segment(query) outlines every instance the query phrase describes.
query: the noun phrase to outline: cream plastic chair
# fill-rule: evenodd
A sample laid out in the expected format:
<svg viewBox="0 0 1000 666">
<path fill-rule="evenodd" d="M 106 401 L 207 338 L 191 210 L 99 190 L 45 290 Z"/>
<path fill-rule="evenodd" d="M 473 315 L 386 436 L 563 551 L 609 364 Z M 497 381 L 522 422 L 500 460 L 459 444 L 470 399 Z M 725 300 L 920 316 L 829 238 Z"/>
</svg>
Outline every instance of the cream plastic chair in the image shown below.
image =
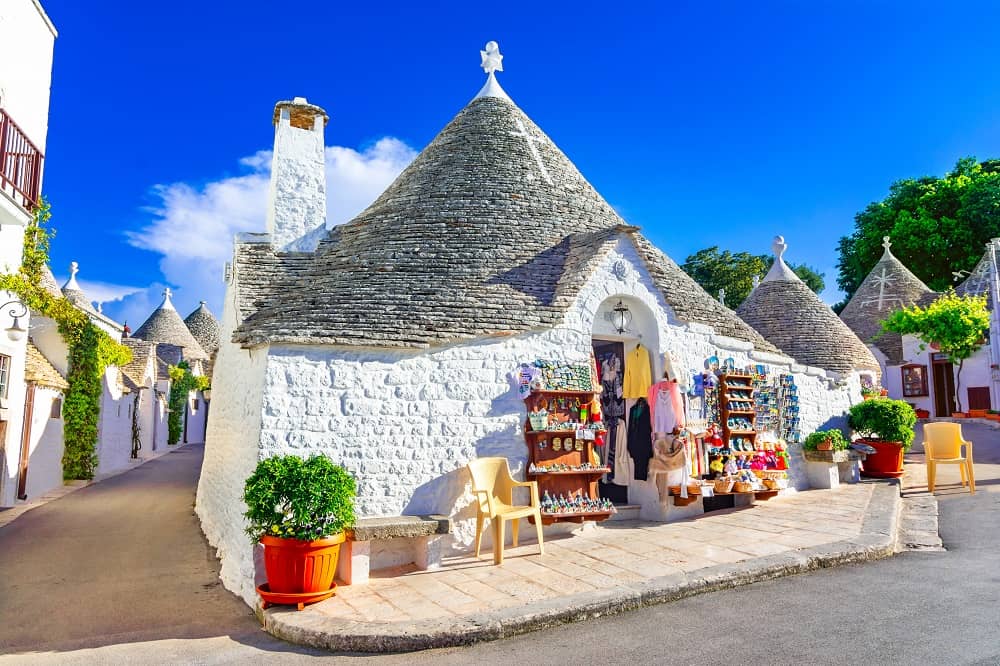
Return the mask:
<svg viewBox="0 0 1000 666">
<path fill-rule="evenodd" d="M 975 485 L 972 446 L 972 442 L 963 439 L 961 425 L 956 423 L 940 422 L 924 424 L 924 447 L 928 478 L 928 491 L 934 493 L 936 466 L 941 463 L 959 464 L 962 486 L 969 486 L 970 494 L 975 494 Z M 965 448 L 965 456 L 961 455 L 963 444 Z"/>
<path fill-rule="evenodd" d="M 494 564 L 501 564 L 503 560 L 505 521 L 509 519 L 512 523 L 512 539 L 514 548 L 518 545 L 519 518 L 534 516 L 538 539 L 540 554 L 544 554 L 543 535 L 538 487 L 536 482 L 519 482 L 512 479 L 507 459 L 502 457 L 477 458 L 467 465 L 472 478 L 472 488 L 478 502 L 477 525 L 475 541 L 477 559 L 480 555 L 482 531 L 485 519 L 492 519 L 494 529 Z M 529 487 L 531 496 L 531 504 L 527 506 L 516 506 L 512 504 L 512 496 L 514 487 Z"/>
</svg>

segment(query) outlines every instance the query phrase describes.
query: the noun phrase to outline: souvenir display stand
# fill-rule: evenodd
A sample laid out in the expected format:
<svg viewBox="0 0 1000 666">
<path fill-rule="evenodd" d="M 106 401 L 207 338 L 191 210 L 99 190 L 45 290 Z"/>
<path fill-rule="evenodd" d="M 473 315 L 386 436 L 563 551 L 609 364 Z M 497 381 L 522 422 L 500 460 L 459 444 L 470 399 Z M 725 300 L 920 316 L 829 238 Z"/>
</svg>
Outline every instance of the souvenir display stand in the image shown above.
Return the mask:
<svg viewBox="0 0 1000 666">
<path fill-rule="evenodd" d="M 598 423 L 590 423 L 589 408 L 599 391 L 558 390 L 545 390 L 533 389 L 525 399 L 529 415 L 525 425 L 525 437 L 528 450 L 528 478 L 537 481 L 542 502 L 542 524 L 561 522 L 603 521 L 615 512 L 611 502 L 598 497 L 598 478 L 611 471 L 602 465 L 594 450 L 596 437 L 604 435 L 603 427 Z"/>
<path fill-rule="evenodd" d="M 755 451 L 755 442 L 757 434 L 754 423 L 757 415 L 751 374 L 743 374 L 727 373 L 720 376 L 720 419 L 723 432 L 723 440 L 735 455 L 753 455 Z"/>
</svg>

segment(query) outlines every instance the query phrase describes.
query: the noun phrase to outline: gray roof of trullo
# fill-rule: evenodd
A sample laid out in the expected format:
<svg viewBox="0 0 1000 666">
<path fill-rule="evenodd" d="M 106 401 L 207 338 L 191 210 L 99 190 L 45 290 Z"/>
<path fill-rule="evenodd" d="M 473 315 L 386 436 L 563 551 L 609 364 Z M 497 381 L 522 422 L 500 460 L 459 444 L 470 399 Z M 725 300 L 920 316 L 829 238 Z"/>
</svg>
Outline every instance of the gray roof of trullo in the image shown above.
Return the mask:
<svg viewBox="0 0 1000 666">
<path fill-rule="evenodd" d="M 772 279 L 773 269 L 766 279 L 759 284 L 736 310 L 737 314 L 766 338 L 800 363 L 847 375 L 853 370 L 879 370 L 880 366 L 868 348 L 840 318 L 806 285 L 790 271 L 785 274 L 791 277 Z"/>
<path fill-rule="evenodd" d="M 185 349 L 180 346 L 164 343 L 158 343 L 155 346 L 156 362 L 155 360 L 157 380 L 169 380 L 169 367 L 178 365 L 184 358 Z"/>
<path fill-rule="evenodd" d="M 199 307 L 184 319 L 184 323 L 205 352 L 210 355 L 219 349 L 220 342 L 219 323 L 208 309 L 205 301 L 201 301 Z"/>
<path fill-rule="evenodd" d="M 894 311 L 933 300 L 937 295 L 909 270 L 886 248 L 882 256 L 863 281 L 841 313 L 839 318 L 864 342 L 875 345 L 893 363 L 903 362 L 903 350 L 901 334 L 882 331 L 881 322 Z"/>
<path fill-rule="evenodd" d="M 203 349 L 166 297 L 164 303 L 154 311 L 144 323 L 134 332 L 132 337 L 151 342 L 164 343 L 184 348 L 184 358 L 201 359 L 209 358 L 207 353 Z"/>
<path fill-rule="evenodd" d="M 984 254 L 971 272 L 963 282 L 956 287 L 955 291 L 959 296 L 972 295 L 986 297 L 988 306 L 992 309 L 992 291 L 990 287 L 995 276 L 996 268 L 994 263 L 991 245 L 1000 245 L 1000 240 L 995 239 L 987 243 Z"/>
<path fill-rule="evenodd" d="M 41 271 L 40 282 L 40 286 L 51 295 L 57 298 L 64 296 L 53 273 L 48 265 L 44 264 Z"/>
<path fill-rule="evenodd" d="M 141 340 L 133 338 L 125 338 L 121 342 L 130 349 L 132 353 L 132 360 L 121 369 L 124 375 L 126 375 L 135 385 L 140 387 L 145 385 L 145 375 L 148 365 L 150 356 L 156 352 L 156 343 Z"/>
<path fill-rule="evenodd" d="M 475 98 L 449 123 L 373 204 L 349 223 L 333 228 L 313 253 L 274 253 L 263 236 L 256 242 L 237 242 L 233 269 L 240 286 L 237 301 L 243 321 L 234 334 L 234 341 L 249 345 L 272 342 L 395 347 L 424 347 L 466 339 L 551 327 L 560 323 L 570 303 L 596 266 L 594 251 L 606 251 L 616 235 L 625 232 L 632 237 L 668 303 L 681 319 L 711 325 L 724 334 L 750 341 L 764 351 L 775 348 L 702 290 L 671 261 L 628 227 L 548 137 L 511 101 L 495 97 Z M 522 133 L 533 136 L 537 158 Z"/>
</svg>

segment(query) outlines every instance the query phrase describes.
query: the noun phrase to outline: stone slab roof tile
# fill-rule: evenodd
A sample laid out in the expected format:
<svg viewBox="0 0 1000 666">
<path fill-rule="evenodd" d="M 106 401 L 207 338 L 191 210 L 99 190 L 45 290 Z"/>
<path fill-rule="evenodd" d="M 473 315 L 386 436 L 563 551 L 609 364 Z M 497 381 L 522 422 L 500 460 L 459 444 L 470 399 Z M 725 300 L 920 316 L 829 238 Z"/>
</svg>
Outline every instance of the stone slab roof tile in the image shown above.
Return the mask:
<svg viewBox="0 0 1000 666">
<path fill-rule="evenodd" d="M 187 316 L 184 320 L 186 326 L 205 352 L 210 355 L 215 353 L 219 349 L 220 339 L 219 323 L 208 308 L 205 301 L 201 301 L 198 308 Z"/>
<path fill-rule="evenodd" d="M 122 371 L 135 386 L 145 386 L 145 374 L 149 365 L 150 357 L 155 353 L 156 347 L 155 343 L 145 341 L 133 338 L 126 338 L 121 342 L 131 350 L 132 354 L 132 360 L 122 368 Z"/>
<path fill-rule="evenodd" d="M 578 285 L 597 263 L 585 260 L 590 252 L 606 251 L 614 236 L 627 226 L 547 136 L 509 98 L 483 97 L 472 100 L 436 137 L 373 204 L 347 224 L 333 228 L 314 253 L 275 253 L 262 237 L 255 242 L 237 242 L 233 271 L 240 285 L 237 302 L 242 321 L 232 339 L 247 346 L 269 342 L 394 347 L 421 347 L 555 326 L 561 321 Z M 682 318 L 709 324 L 727 335 L 750 341 L 769 352 L 776 349 L 708 295 L 662 254 L 647 249 L 643 258 L 652 264 L 666 299 Z"/>
<path fill-rule="evenodd" d="M 33 343 L 29 339 L 26 352 L 25 382 L 61 391 L 66 391 L 70 387 L 67 381 Z"/>
<path fill-rule="evenodd" d="M 184 348 L 184 356 L 196 359 L 206 359 L 208 356 L 169 301 L 169 295 L 165 300 L 134 333 L 132 337 L 151 342 L 163 343 Z"/>
<path fill-rule="evenodd" d="M 879 364 L 868 348 L 840 318 L 802 281 L 797 278 L 793 280 L 777 280 L 761 282 L 737 309 L 737 314 L 766 338 L 800 363 L 845 375 L 854 370 L 879 370 Z"/>
</svg>

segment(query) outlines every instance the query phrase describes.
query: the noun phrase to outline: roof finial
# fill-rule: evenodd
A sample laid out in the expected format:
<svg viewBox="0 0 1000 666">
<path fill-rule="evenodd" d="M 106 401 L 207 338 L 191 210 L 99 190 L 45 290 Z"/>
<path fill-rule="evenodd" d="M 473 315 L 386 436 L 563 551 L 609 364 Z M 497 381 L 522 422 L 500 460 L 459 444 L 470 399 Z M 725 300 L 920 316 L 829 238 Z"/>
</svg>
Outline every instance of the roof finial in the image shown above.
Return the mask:
<svg viewBox="0 0 1000 666">
<path fill-rule="evenodd" d="M 489 41 L 480 52 L 481 56 L 481 66 L 488 76 L 486 83 L 474 99 L 489 97 L 499 98 L 511 101 L 509 97 L 500 86 L 495 77 L 495 72 L 499 71 L 503 71 L 502 60 L 504 56 L 500 54 L 498 45 L 496 41 Z"/>
<path fill-rule="evenodd" d="M 759 275 L 754 275 L 752 279 L 752 289 L 756 289 L 759 285 L 761 280 L 761 276 Z"/>
<path fill-rule="evenodd" d="M 162 309 L 175 309 L 171 301 L 172 292 L 170 288 L 166 287 L 163 292 L 164 300 L 160 307 Z"/>
<path fill-rule="evenodd" d="M 774 263 L 762 281 L 762 282 L 783 281 L 795 281 L 800 279 L 784 261 L 783 256 L 788 247 L 782 236 L 776 235 L 772 242 L 772 250 L 775 256 Z"/>
<path fill-rule="evenodd" d="M 890 249 L 892 244 L 890 240 L 890 236 L 886 235 L 887 236 L 883 236 L 883 240 L 882 245 L 886 254 L 890 253 Z"/>
<path fill-rule="evenodd" d="M 77 290 L 81 290 L 76 278 L 76 276 L 79 270 L 79 264 L 75 261 L 70 262 L 70 277 L 63 286 L 63 289 Z"/>
<path fill-rule="evenodd" d="M 497 71 L 503 71 L 502 61 L 503 57 L 499 52 L 498 42 L 494 41 L 489 41 L 481 52 L 481 66 L 487 74 L 492 76 Z"/>
<path fill-rule="evenodd" d="M 720 304 L 725 305 L 725 298 L 726 292 L 724 288 L 720 288 L 718 292 L 718 299 L 720 303 Z"/>
</svg>

